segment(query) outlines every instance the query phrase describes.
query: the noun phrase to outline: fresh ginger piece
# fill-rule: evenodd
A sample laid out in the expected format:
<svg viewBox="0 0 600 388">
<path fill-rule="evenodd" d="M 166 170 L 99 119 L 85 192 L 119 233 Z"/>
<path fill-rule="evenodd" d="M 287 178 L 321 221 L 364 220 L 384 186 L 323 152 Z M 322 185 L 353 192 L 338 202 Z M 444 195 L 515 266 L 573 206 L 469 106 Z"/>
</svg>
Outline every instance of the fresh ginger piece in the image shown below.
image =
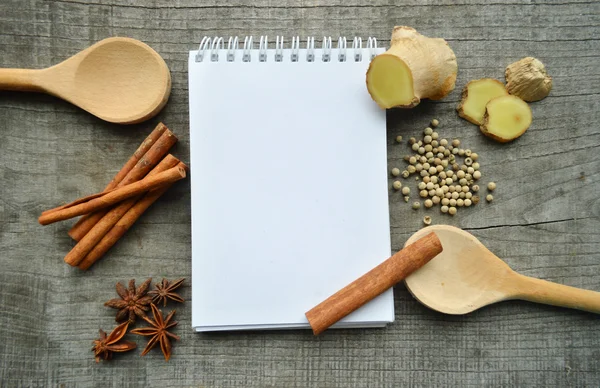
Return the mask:
<svg viewBox="0 0 600 388">
<path fill-rule="evenodd" d="M 427 98 L 435 100 L 443 98 L 454 89 L 458 69 L 454 52 L 443 39 L 425 37 L 412 28 L 403 26 L 398 26 L 393 29 L 390 49 L 384 53 L 377 56 L 371 61 L 366 77 L 367 88 L 372 98 L 380 107 L 385 109 L 394 107 L 411 108 L 419 104 L 421 100 Z"/>
<path fill-rule="evenodd" d="M 528 104 L 518 97 L 511 95 L 507 95 L 492 99 L 486 106 L 486 110 L 480 130 L 486 135 L 500 142 L 508 142 L 521 136 L 529 127 L 532 121 L 532 113 Z"/>
<path fill-rule="evenodd" d="M 532 57 L 526 57 L 507 66 L 505 73 L 507 83 L 506 88 L 509 93 L 518 97 L 528 102 L 538 101 L 546 97 L 550 92 L 552 88 L 552 79 L 548 74 L 542 62 Z"/>
<path fill-rule="evenodd" d="M 506 95 L 508 95 L 504 85 L 498 80 L 487 78 L 471 81 L 464 87 L 462 94 L 462 98 L 457 108 L 459 116 L 474 124 L 482 125 L 487 103 L 494 98 Z"/>
</svg>

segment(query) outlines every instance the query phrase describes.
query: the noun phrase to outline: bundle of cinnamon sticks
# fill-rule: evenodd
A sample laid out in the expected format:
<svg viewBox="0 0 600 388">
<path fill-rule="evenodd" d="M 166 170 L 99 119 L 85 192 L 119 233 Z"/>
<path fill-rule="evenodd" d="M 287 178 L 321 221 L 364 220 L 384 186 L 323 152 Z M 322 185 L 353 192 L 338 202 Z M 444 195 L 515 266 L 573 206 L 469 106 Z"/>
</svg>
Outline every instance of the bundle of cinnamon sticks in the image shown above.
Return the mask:
<svg viewBox="0 0 600 388">
<path fill-rule="evenodd" d="M 78 216 L 84 216 L 70 229 L 69 234 L 77 243 L 64 259 L 68 264 L 86 270 L 104 255 L 135 222 L 143 213 L 152 204 L 178 180 L 185 178 L 187 166 L 173 155 L 166 153 L 177 142 L 177 138 L 163 123 L 159 123 L 102 192 L 78 199 L 70 203 L 43 212 L 38 220 L 40 224 L 44 225 Z"/>
</svg>

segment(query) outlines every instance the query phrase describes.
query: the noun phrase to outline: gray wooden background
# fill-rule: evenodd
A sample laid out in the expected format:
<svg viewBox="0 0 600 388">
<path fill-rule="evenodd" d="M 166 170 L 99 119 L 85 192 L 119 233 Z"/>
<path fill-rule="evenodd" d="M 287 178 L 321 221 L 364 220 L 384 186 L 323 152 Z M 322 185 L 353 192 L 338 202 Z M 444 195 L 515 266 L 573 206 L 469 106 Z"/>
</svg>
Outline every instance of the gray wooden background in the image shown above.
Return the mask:
<svg viewBox="0 0 600 388">
<path fill-rule="evenodd" d="M 600 145 L 600 4 L 593 1 L 452 1 L 262 0 L 251 3 L 238 0 L 77 1 L 5 0 L 0 1 L 0 67 L 45 67 L 59 62 L 104 37 L 127 36 L 145 41 L 162 55 L 172 71 L 173 89 L 169 103 L 157 118 L 132 128 L 109 124 L 50 96 L 0 91 L 0 386 L 155 386 L 252 387 L 541 386 L 600 386 L 600 320 L 592 314 L 521 302 L 505 302 L 465 316 L 446 316 L 429 310 L 413 300 L 403 285 L 396 286 L 396 322 L 384 329 L 330 331 L 315 339 L 309 331 L 195 334 L 190 329 L 190 302 L 178 309 L 180 343 L 176 343 L 169 364 L 157 350 L 142 359 L 137 352 L 117 357 L 114 362 L 95 364 L 90 348 L 99 328 L 112 329 L 114 312 L 101 304 L 114 296 L 115 281 L 190 277 L 190 182 L 180 183 L 146 213 L 129 233 L 91 270 L 83 273 L 64 264 L 63 257 L 74 244 L 66 235 L 70 222 L 41 227 L 36 220 L 40 212 L 67 200 L 102 189 L 158 120 L 163 120 L 181 139 L 173 153 L 189 161 L 187 82 L 187 51 L 194 48 L 204 36 L 284 35 L 317 36 L 374 36 L 386 46 L 393 25 L 411 25 L 425 35 L 446 38 L 459 59 L 458 87 L 445 101 L 423 103 L 414 110 L 388 112 L 389 167 L 400 166 L 408 147 L 393 144 L 398 133 L 407 138 L 420 132 L 434 116 L 441 120 L 441 136 L 460 137 L 465 145 L 479 153 L 484 176 L 498 183 L 493 204 L 482 203 L 451 218 L 432 211 L 415 212 L 396 194 L 390 193 L 392 249 L 399 249 L 410 235 L 420 227 L 423 215 L 432 214 L 435 223 L 448 223 L 467 229 L 516 269 L 525 274 L 578 287 L 600 291 L 600 157 L 597 150 Z M 454 110 L 462 87 L 469 80 L 484 77 L 502 78 L 505 65 L 524 56 L 535 56 L 544 62 L 555 81 L 551 97 L 531 105 L 535 120 L 525 136 L 504 146 L 484 138 L 477 128 L 458 118 Z M 181 293 L 190 298 L 189 281 Z"/>
</svg>

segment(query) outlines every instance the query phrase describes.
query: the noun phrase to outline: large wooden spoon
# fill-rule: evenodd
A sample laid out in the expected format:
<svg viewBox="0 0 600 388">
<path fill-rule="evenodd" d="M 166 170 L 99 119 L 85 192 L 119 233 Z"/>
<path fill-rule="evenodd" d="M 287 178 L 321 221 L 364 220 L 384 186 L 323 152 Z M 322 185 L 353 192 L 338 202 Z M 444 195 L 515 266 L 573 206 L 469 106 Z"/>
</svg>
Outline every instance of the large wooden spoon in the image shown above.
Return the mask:
<svg viewBox="0 0 600 388">
<path fill-rule="evenodd" d="M 406 243 L 406 246 L 434 231 L 442 243 L 443 251 L 430 261 L 405 279 L 405 284 L 414 297 L 423 304 L 437 311 L 449 314 L 465 314 L 490 304 L 507 300 L 516 299 L 583 310 L 600 314 L 600 292 L 575 288 L 525 276 L 514 271 L 503 261 L 492 253 L 472 235 L 458 228 L 446 225 L 437 225 L 422 229 L 413 235 Z"/>
<path fill-rule="evenodd" d="M 157 52 L 142 42 L 129 38 L 116 37 L 105 39 L 52 67 L 37 70 L 15 69 L 0 69 L 0 89 L 9 90 L 43 92 L 62 98 L 104 120 L 115 123 L 132 124 L 146 120 L 157 114 L 166 104 L 171 88 L 171 78 L 167 65 Z"/>
</svg>

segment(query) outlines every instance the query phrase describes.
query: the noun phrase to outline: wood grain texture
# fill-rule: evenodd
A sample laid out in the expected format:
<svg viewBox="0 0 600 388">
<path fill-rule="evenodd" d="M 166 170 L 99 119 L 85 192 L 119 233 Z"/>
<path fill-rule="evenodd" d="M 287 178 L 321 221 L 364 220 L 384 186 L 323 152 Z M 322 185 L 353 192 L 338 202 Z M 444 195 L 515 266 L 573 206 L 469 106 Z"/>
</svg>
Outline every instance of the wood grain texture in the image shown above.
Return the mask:
<svg viewBox="0 0 600 388">
<path fill-rule="evenodd" d="M 0 3 L 0 67 L 48 67 L 109 36 L 127 36 L 144 41 L 162 55 L 171 70 L 173 87 L 168 105 L 153 121 L 125 128 L 104 122 L 52 96 L 0 91 L 0 132 L 0 306 L 0 386 L 104 386 L 309 387 L 313 386 L 396 387 L 597 386 L 600 379 L 600 325 L 592 314 L 523 302 L 504 302 L 461 317 L 445 316 L 420 306 L 401 285 L 396 288 L 396 322 L 385 329 L 335 331 L 315 339 L 310 331 L 196 334 L 190 330 L 190 303 L 177 308 L 179 342 L 174 344 L 172 359 L 167 365 L 158 351 L 141 358 L 134 353 L 116 357 L 115 363 L 95 365 L 90 348 L 99 328 L 114 328 L 114 312 L 101 304 L 114 296 L 115 281 L 190 277 L 190 200 L 188 179 L 174 185 L 90 271 L 83 272 L 64 264 L 61 259 L 75 243 L 67 236 L 68 221 L 42 228 L 35 221 L 40 212 L 66 200 L 102 190 L 157 122 L 164 121 L 181 140 L 170 152 L 185 161 L 189 158 L 187 79 L 187 51 L 196 47 L 203 36 L 257 35 L 316 35 L 376 36 L 381 45 L 387 45 L 393 25 L 413 25 L 423 35 L 448 39 L 460 64 L 456 90 L 442 101 L 421 103 L 415 110 L 388 112 L 388 167 L 401 166 L 408 148 L 392 141 L 399 133 L 406 138 L 418 134 L 434 116 L 440 120 L 440 135 L 457 138 L 480 155 L 483 176 L 498 183 L 493 204 L 482 203 L 451 218 L 432 211 L 412 211 L 397 193 L 389 193 L 392 249 L 399 250 L 410 235 L 421 226 L 424 214 L 431 214 L 435 223 L 449 223 L 466 229 L 520 273 L 573 286 L 600 291 L 600 158 L 597 149 L 600 144 L 600 69 L 600 3 L 582 0 L 538 1 L 427 0 L 391 1 L 294 0 L 245 2 L 229 0 L 92 0 L 5 0 Z M 515 142 L 504 146 L 482 136 L 477 128 L 457 117 L 455 109 L 462 86 L 469 80 L 485 77 L 502 79 L 505 66 L 525 56 L 535 56 L 545 64 L 555 83 L 549 98 L 531 105 L 534 117 L 532 127 Z M 192 293 L 188 281 L 181 292 L 187 300 Z"/>
</svg>

